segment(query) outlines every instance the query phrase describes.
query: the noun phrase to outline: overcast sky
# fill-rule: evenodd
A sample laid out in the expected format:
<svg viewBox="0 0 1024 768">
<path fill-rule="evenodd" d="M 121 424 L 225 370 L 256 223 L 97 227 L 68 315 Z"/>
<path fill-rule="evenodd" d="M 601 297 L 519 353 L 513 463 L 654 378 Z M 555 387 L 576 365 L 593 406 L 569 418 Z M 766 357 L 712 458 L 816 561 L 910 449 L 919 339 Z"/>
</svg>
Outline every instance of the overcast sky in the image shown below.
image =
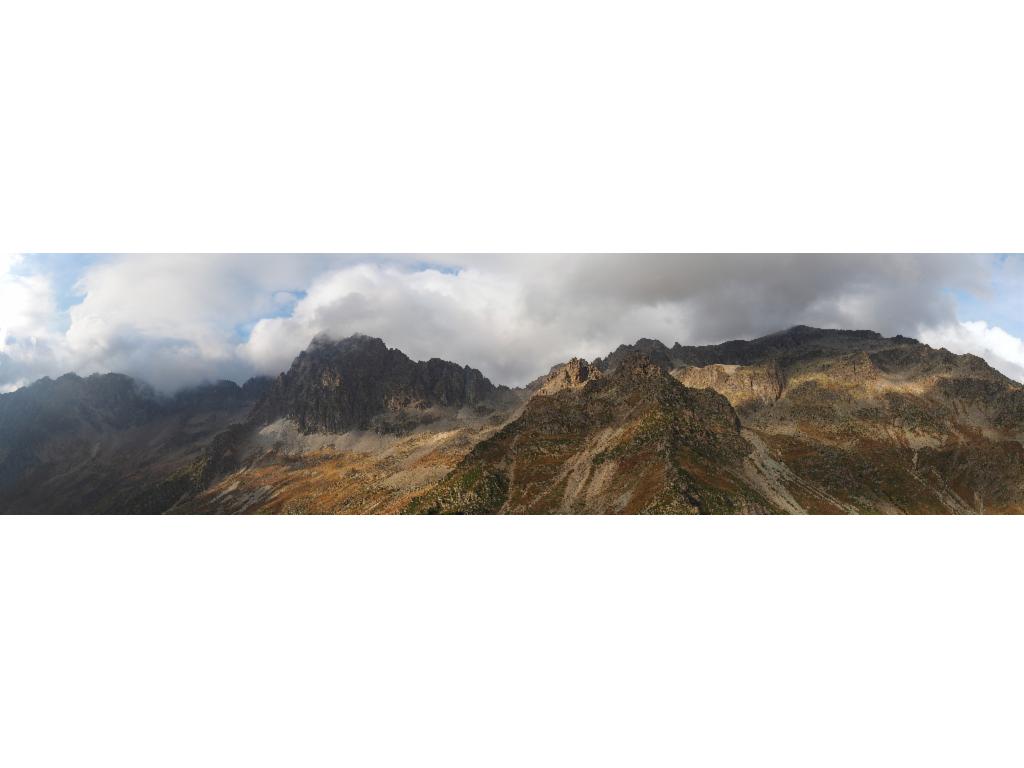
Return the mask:
<svg viewBox="0 0 1024 768">
<path fill-rule="evenodd" d="M 1011 377 L 1024 381 L 1024 257 L 1017 255 L 500 255 L 418 256 L 240 255 L 29 255 L 0 256 L 0 391 L 8 391 L 45 375 L 115 371 L 131 374 L 167 391 L 203 381 L 281 372 L 316 333 L 376 335 L 418 360 L 436 356 L 477 367 L 497 383 L 522 384 L 572 356 L 597 357 L 643 336 L 692 345 L 755 337 L 797 324 L 877 330 L 887 335 L 901 333 L 956 352 L 974 352 Z"/>
</svg>

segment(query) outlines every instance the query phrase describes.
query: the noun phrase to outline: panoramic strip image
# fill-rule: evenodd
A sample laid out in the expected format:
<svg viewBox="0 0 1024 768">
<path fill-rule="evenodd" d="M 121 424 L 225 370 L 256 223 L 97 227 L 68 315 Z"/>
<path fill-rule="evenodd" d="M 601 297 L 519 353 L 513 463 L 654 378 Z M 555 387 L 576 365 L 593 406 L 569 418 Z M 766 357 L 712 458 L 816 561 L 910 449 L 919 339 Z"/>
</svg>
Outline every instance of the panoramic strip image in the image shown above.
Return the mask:
<svg viewBox="0 0 1024 768">
<path fill-rule="evenodd" d="M 0 512 L 9 513 L 108 514 L 1007 514 L 1024 512 L 1024 256 L 1011 254 L 21 254 L 0 256 Z"/>
</svg>

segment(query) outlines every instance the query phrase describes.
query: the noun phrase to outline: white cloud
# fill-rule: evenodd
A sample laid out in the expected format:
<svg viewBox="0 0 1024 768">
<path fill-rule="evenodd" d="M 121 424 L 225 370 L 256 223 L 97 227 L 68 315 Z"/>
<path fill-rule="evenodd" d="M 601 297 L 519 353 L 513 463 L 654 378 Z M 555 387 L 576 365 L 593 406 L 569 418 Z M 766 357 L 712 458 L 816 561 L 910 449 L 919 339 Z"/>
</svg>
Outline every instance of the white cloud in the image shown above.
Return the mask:
<svg viewBox="0 0 1024 768">
<path fill-rule="evenodd" d="M 477 367 L 498 383 L 522 384 L 573 355 L 592 358 L 644 336 L 685 343 L 711 343 L 733 338 L 749 338 L 797 324 L 874 329 L 886 334 L 926 332 L 953 351 L 975 351 L 1019 378 L 1020 356 L 1013 336 L 999 328 L 958 325 L 952 289 L 983 296 L 991 281 L 996 261 L 986 256 L 617 255 L 421 256 L 172 255 L 107 257 L 81 269 L 71 309 L 58 311 L 52 279 L 42 267 L 33 272 L 31 259 L 0 258 L 0 381 L 1 388 L 46 374 L 119 370 L 168 389 L 220 377 L 241 380 L 255 373 L 278 373 L 319 331 L 341 336 L 358 332 L 376 335 L 415 358 L 441 357 Z"/>
<path fill-rule="evenodd" d="M 40 338 L 50 335 L 56 314 L 50 283 L 46 277 L 32 274 L 24 275 L 15 272 L 15 268 L 24 261 L 23 257 L 15 255 L 0 255 L 0 350 L 13 338 Z"/>
<path fill-rule="evenodd" d="M 439 261 L 464 267 L 458 273 L 410 268 L 409 264 L 359 264 L 320 275 L 289 316 L 259 321 L 238 353 L 260 370 L 279 371 L 319 331 L 341 337 L 357 331 L 379 336 L 416 358 L 439 356 L 476 366 L 498 382 L 521 384 L 573 355 L 592 358 L 644 336 L 671 342 L 706 343 L 760 335 L 797 324 L 876 329 L 886 334 L 913 333 L 922 322 L 931 325 L 955 320 L 954 300 L 943 290 L 951 284 L 967 290 L 984 286 L 986 257 L 857 255 L 848 257 L 692 255 L 528 256 L 434 257 Z"/>
<path fill-rule="evenodd" d="M 415 358 L 444 357 L 461 362 L 484 361 L 499 381 L 522 365 L 522 356 L 530 356 L 529 346 L 540 330 L 530 319 L 522 283 L 488 271 L 470 268 L 455 274 L 432 268 L 412 270 L 405 266 L 365 263 L 331 271 L 316 279 L 288 317 L 262 319 L 254 326 L 249 340 L 239 346 L 239 354 L 257 369 L 268 373 L 283 370 L 316 333 L 324 332 L 341 337 L 358 332 L 379 336 Z"/>
<path fill-rule="evenodd" d="M 59 346 L 58 314 L 51 284 L 47 277 L 34 274 L 21 274 L 14 270 L 25 262 L 20 255 L 0 255 L 0 392 L 14 389 L 44 374 L 60 363 L 55 353 L 55 347 Z"/>
<path fill-rule="evenodd" d="M 77 371 L 85 373 L 110 370 L 121 371 L 143 378 L 167 389 L 216 378 L 244 379 L 252 373 L 250 366 L 236 355 L 236 347 L 245 324 L 287 308 L 289 302 L 283 298 L 303 289 L 323 265 L 323 257 L 296 258 L 265 255 L 190 255 L 128 255 L 113 257 L 87 269 L 76 286 L 83 300 L 69 309 L 69 324 L 64 343 Z"/>
</svg>

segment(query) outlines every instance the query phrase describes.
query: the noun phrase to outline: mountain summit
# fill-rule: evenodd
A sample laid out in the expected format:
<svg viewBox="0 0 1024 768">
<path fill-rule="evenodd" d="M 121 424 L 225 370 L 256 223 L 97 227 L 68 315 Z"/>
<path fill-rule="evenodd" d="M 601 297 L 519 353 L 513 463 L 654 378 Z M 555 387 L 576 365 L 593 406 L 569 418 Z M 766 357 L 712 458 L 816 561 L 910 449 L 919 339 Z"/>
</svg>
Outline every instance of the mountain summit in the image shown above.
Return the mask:
<svg viewBox="0 0 1024 768">
<path fill-rule="evenodd" d="M 383 431 L 400 431 L 409 419 L 432 408 L 456 408 L 485 402 L 495 397 L 500 391 L 477 370 L 438 359 L 415 363 L 399 350 L 388 348 L 381 339 L 358 335 L 336 341 L 320 335 L 295 360 L 288 371 L 280 376 L 254 412 L 253 419 L 267 423 L 283 418 L 293 420 L 304 433 L 333 433 L 377 427 Z"/>
</svg>

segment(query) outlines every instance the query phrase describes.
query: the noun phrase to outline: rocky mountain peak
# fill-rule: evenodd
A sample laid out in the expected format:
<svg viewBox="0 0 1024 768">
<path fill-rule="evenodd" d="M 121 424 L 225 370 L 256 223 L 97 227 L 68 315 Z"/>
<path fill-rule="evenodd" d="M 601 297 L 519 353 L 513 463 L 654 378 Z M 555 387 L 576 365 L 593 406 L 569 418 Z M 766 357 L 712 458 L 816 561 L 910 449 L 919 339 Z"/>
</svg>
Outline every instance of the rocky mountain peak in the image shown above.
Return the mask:
<svg viewBox="0 0 1024 768">
<path fill-rule="evenodd" d="M 306 350 L 300 352 L 300 356 L 322 353 L 336 353 L 343 352 L 368 354 L 369 353 L 385 353 L 389 350 L 381 338 L 369 336 L 364 334 L 355 334 L 342 338 L 335 338 L 326 333 L 318 333 L 310 342 Z"/>
<path fill-rule="evenodd" d="M 309 347 L 294 360 L 289 370 L 281 375 L 254 410 L 253 419 L 267 424 L 283 418 L 293 420 L 304 433 L 340 433 L 355 429 L 389 429 L 380 420 L 390 415 L 442 407 L 458 408 L 483 402 L 499 391 L 479 370 L 435 358 L 425 362 L 415 362 L 397 349 L 389 349 L 382 339 L 361 335 L 335 340 L 323 335 L 315 337 Z"/>
<path fill-rule="evenodd" d="M 630 345 L 621 345 L 604 359 L 595 359 L 594 366 L 606 372 L 613 370 L 621 363 L 624 358 L 633 353 L 639 353 L 645 356 L 650 361 L 667 370 L 673 367 L 672 360 L 672 351 L 663 342 L 656 340 L 643 338 Z"/>
<path fill-rule="evenodd" d="M 619 359 L 613 375 L 620 379 L 643 380 L 667 378 L 665 367 L 659 364 L 645 353 L 638 351 L 630 351 Z"/>
<path fill-rule="evenodd" d="M 538 394 L 550 395 L 563 390 L 580 388 L 603 377 L 601 371 L 583 359 L 573 358 L 569 362 L 556 368 L 550 373 L 537 391 Z"/>
</svg>

